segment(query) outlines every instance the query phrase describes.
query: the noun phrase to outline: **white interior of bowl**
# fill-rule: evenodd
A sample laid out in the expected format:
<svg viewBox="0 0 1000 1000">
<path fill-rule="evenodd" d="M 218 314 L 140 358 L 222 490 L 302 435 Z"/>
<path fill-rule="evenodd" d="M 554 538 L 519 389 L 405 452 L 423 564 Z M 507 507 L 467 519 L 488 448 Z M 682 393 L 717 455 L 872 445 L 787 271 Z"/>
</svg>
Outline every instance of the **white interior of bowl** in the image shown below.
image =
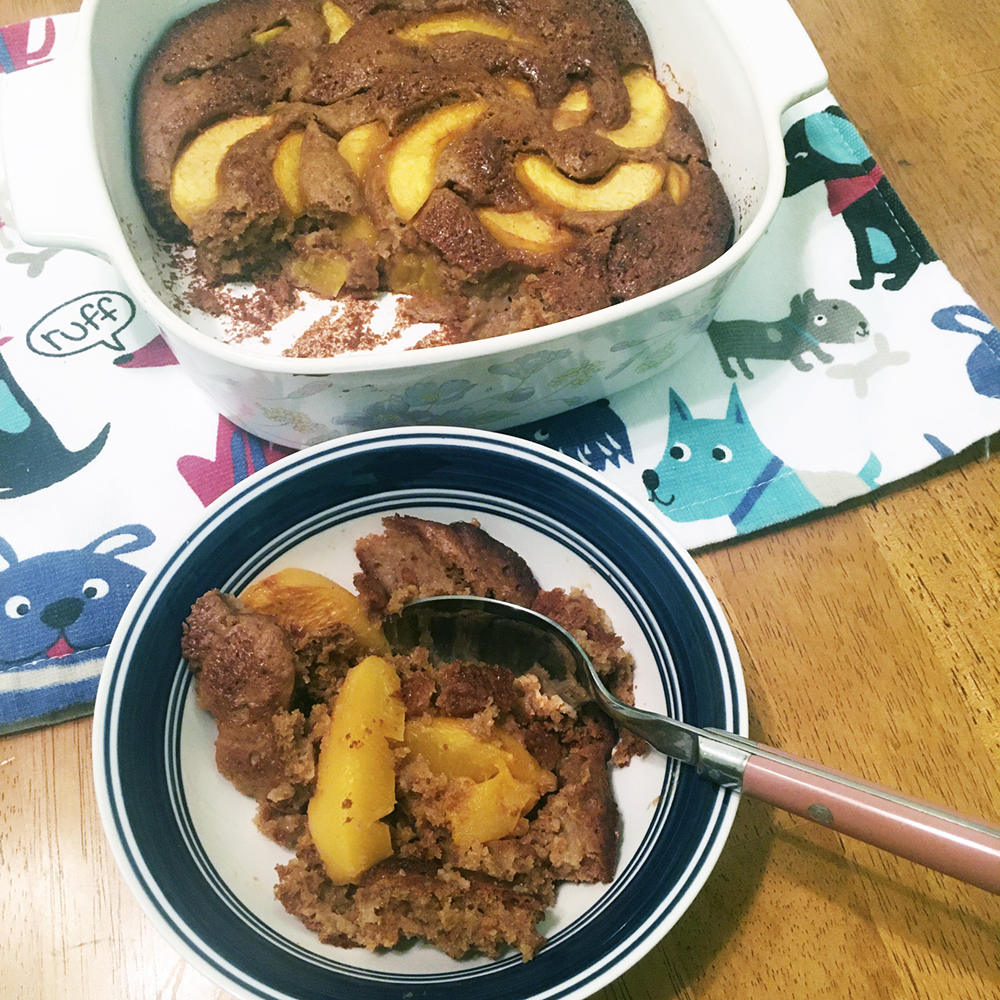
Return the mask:
<svg viewBox="0 0 1000 1000">
<path fill-rule="evenodd" d="M 761 105 L 746 55 L 735 47 L 706 0 L 633 0 L 635 8 L 648 33 L 660 76 L 670 92 L 689 106 L 704 133 L 713 162 L 738 219 L 738 240 L 726 254 L 699 272 L 666 287 L 593 314 L 502 338 L 505 350 L 573 334 L 598 322 L 612 322 L 679 297 L 738 265 L 770 219 L 762 217 L 762 208 L 772 212 L 780 196 L 784 166 L 776 110 Z M 265 370 L 331 371 L 361 367 L 355 359 L 297 359 L 262 356 L 240 346 L 222 343 L 219 321 L 184 304 L 169 251 L 150 229 L 131 178 L 131 93 L 143 60 L 171 22 L 202 5 L 201 0 L 168 0 L 136 4 L 128 0 L 89 0 L 83 8 L 80 27 L 91 67 L 93 125 L 99 163 L 120 229 L 108 252 L 143 306 L 160 325 L 197 348 Z M 384 363 L 411 366 L 501 350 L 493 340 L 388 356 Z"/>
<path fill-rule="evenodd" d="M 443 973 L 490 962 L 484 958 L 456 962 L 434 947 L 419 943 L 403 951 L 370 953 L 363 949 L 346 949 L 325 945 L 274 899 L 275 864 L 286 864 L 293 854 L 263 836 L 254 825 L 255 803 L 220 776 L 214 765 L 215 724 L 210 715 L 196 705 L 192 687 L 188 693 L 181 724 L 180 761 L 185 798 L 200 847 L 220 878 L 248 912 L 287 941 L 310 954 L 359 969 L 378 970 L 384 973 Z M 636 703 L 660 712 L 679 710 L 668 702 L 648 640 L 619 594 L 579 556 L 531 526 L 492 513 L 474 511 L 484 529 L 519 552 L 527 553 L 543 588 L 579 586 L 605 610 L 636 661 Z M 351 519 L 299 543 L 253 576 L 259 578 L 286 567 L 300 567 L 324 574 L 351 590 L 357 566 L 353 545 L 360 536 L 381 531 L 381 511 Z M 615 796 L 623 818 L 618 870 L 629 864 L 646 835 L 657 808 L 669 805 L 656 794 L 664 785 L 668 762 L 656 753 L 614 770 L 612 779 Z M 608 886 L 565 884 L 540 929 L 550 942 L 595 905 L 608 890 Z M 424 507 L 400 507 L 399 512 L 446 522 L 469 519 L 469 508 Z"/>
</svg>

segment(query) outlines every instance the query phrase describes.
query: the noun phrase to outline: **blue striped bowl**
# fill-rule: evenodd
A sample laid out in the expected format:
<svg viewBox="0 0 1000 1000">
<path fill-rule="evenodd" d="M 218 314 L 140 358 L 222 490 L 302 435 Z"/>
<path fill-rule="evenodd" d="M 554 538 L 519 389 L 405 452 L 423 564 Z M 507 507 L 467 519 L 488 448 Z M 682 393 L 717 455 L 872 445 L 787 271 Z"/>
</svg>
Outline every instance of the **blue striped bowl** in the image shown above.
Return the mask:
<svg viewBox="0 0 1000 1000">
<path fill-rule="evenodd" d="M 180 653 L 181 625 L 195 599 L 214 586 L 235 592 L 260 575 L 289 564 L 314 569 L 351 586 L 355 539 L 379 528 L 383 515 L 400 512 L 446 521 L 473 519 L 526 557 L 543 587 L 581 587 L 604 608 L 636 659 L 636 702 L 698 724 L 746 733 L 746 699 L 737 653 L 718 604 L 691 558 L 669 535 L 655 512 L 648 513 L 587 468 L 547 448 L 493 432 L 439 428 L 408 428 L 348 436 L 299 452 L 255 475 L 219 499 L 138 590 L 112 642 L 97 697 L 94 744 L 95 777 L 103 823 L 124 878 L 151 919 L 184 957 L 217 984 L 239 998 L 388 1000 L 403 997 L 443 1000 L 576 1000 L 597 991 L 635 963 L 673 926 L 703 885 L 724 846 L 739 800 L 654 752 L 615 772 L 613 782 L 622 817 L 621 855 L 615 880 L 607 886 L 564 886 L 542 928 L 548 942 L 531 962 L 509 957 L 456 961 L 423 944 L 376 953 L 323 945 L 273 899 L 274 867 L 289 855 L 253 827 L 254 805 L 218 775 L 214 761 L 214 721 L 196 707 L 189 674 Z"/>
</svg>

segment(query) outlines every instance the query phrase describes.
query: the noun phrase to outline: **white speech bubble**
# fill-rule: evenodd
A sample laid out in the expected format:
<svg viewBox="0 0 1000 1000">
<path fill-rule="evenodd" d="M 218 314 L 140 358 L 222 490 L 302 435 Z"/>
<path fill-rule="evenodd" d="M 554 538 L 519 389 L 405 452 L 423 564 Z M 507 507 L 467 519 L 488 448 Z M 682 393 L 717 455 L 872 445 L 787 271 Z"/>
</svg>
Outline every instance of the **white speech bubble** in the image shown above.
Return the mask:
<svg viewBox="0 0 1000 1000">
<path fill-rule="evenodd" d="M 117 353 L 125 350 L 117 336 L 133 319 L 136 311 L 134 303 L 125 293 L 110 290 L 91 291 L 74 298 L 53 309 L 33 325 L 26 336 L 29 348 L 37 354 L 54 357 L 63 357 L 82 352 L 102 344 Z"/>
</svg>

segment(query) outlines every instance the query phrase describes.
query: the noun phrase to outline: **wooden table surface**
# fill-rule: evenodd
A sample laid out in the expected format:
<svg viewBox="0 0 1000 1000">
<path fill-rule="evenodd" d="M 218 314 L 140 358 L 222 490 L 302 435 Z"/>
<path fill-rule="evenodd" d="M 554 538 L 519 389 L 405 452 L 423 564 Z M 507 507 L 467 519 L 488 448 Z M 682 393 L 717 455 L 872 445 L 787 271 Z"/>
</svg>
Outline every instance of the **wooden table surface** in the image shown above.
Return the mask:
<svg viewBox="0 0 1000 1000">
<path fill-rule="evenodd" d="M 850 509 L 696 555 L 732 623 L 743 660 L 755 738 L 1000 824 L 1000 457 L 985 443 Z M 1000 899 L 745 799 L 723 857 L 699 897 L 664 942 L 598 996 L 603 1000 L 718 1000 L 769 995 L 785 998 L 981 998 L 1000 996 Z M 940 256 L 975 300 L 995 319 L 1000 310 L 1000 0 L 791 0 L 829 68 L 831 88 Z M 0 996 L 30 1000 L 205 1000 L 227 996 L 177 956 L 135 904 L 116 869 L 99 823 L 91 774 L 91 720 L 84 719 L 0 740 Z M 75 8 L 75 0 L 0 0 L 0 23 Z"/>
</svg>

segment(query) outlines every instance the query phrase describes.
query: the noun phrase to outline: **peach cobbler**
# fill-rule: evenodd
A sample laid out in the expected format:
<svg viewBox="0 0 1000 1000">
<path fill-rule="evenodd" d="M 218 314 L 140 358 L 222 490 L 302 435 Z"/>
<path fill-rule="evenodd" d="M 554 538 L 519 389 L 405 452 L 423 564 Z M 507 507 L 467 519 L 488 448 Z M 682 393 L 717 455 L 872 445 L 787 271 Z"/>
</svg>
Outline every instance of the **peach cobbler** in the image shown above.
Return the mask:
<svg viewBox="0 0 1000 1000">
<path fill-rule="evenodd" d="M 733 216 L 697 125 L 684 105 L 670 97 L 656 77 L 647 35 L 626 0 L 219 0 L 181 19 L 162 38 L 142 70 L 136 100 L 136 177 L 149 217 L 167 239 L 192 245 L 203 290 L 244 278 L 294 296 L 299 288 L 326 298 L 369 299 L 384 291 L 405 296 L 410 318 L 439 324 L 448 342 L 485 338 L 567 319 L 648 292 L 692 273 L 721 255 L 732 236 Z"/>
<path fill-rule="evenodd" d="M 327 944 L 374 949 L 422 938 L 457 959 L 473 952 L 493 957 L 512 947 L 529 960 L 545 942 L 539 926 L 563 882 L 608 883 L 618 863 L 619 819 L 608 770 L 647 748 L 634 737 L 621 733 L 591 704 L 574 710 L 531 672 L 518 676 L 489 662 L 434 662 L 424 647 L 393 655 L 381 630 L 382 619 L 417 597 L 456 593 L 492 596 L 536 609 L 573 631 L 617 696 L 631 701 L 633 661 L 602 611 L 582 591 L 542 590 L 523 558 L 472 522 L 440 523 L 397 514 L 384 519 L 382 532 L 358 540 L 355 593 L 314 572 L 287 568 L 252 584 L 237 597 L 212 590 L 197 601 L 184 625 L 183 650 L 195 678 L 198 704 L 217 720 L 216 765 L 224 776 L 258 803 L 256 823 L 262 832 L 295 852 L 277 871 L 276 898 Z"/>
</svg>

